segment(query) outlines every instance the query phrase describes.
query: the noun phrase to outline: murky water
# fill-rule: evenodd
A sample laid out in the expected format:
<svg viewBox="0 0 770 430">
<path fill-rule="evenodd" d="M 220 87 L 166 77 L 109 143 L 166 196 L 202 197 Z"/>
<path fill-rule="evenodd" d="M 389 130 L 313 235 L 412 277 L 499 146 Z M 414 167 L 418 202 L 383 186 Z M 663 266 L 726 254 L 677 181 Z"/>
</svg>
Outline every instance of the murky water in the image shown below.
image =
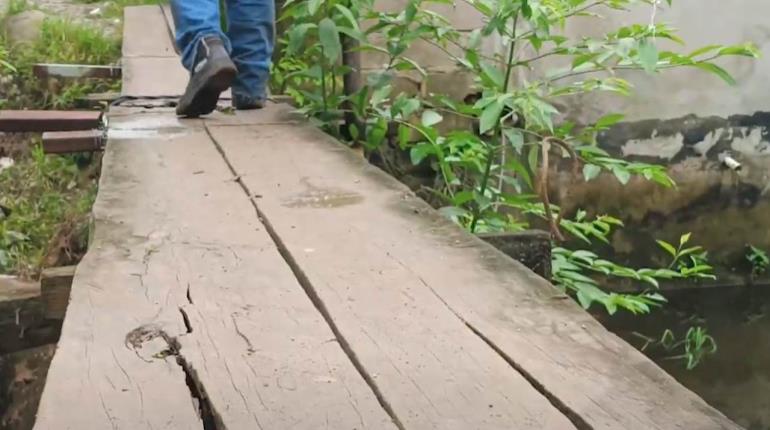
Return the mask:
<svg viewBox="0 0 770 430">
<path fill-rule="evenodd" d="M 683 337 L 689 326 L 698 325 L 705 326 L 718 344 L 718 350 L 715 355 L 710 355 L 694 370 L 688 371 L 683 361 L 670 359 L 672 354 L 659 348 L 648 349 L 644 352 L 679 381 L 742 426 L 749 430 L 770 430 L 770 285 L 764 286 L 713 288 L 667 293 L 670 303 L 664 308 L 648 316 L 639 317 L 623 314 L 611 317 L 596 312 L 596 317 L 609 329 L 639 348 L 645 342 L 636 333 L 659 339 L 664 330 L 672 329 L 678 338 Z"/>
</svg>

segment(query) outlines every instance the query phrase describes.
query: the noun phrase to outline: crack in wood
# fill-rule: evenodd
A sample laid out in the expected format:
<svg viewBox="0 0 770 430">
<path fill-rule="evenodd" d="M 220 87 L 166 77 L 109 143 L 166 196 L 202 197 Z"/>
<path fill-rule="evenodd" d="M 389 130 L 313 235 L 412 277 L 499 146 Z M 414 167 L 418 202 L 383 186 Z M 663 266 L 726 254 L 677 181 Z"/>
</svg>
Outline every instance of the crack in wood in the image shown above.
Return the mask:
<svg viewBox="0 0 770 430">
<path fill-rule="evenodd" d="M 233 175 L 238 178 L 237 182 L 254 208 L 257 217 L 262 224 L 273 241 L 278 251 L 313 304 L 316 309 L 321 315 L 333 333 L 343 351 L 359 374 L 369 387 L 382 408 L 388 415 L 395 426 L 400 430 L 407 430 L 375 381 L 373 376 L 366 370 L 347 340 L 342 334 L 333 319 L 325 304 L 304 272 L 294 258 L 266 216 L 260 209 L 255 199 L 250 197 L 254 194 L 242 180 L 231 162 L 228 158 L 219 142 L 215 138 L 208 127 L 204 122 L 204 129 Z"/>
<path fill-rule="evenodd" d="M 248 337 L 242 332 L 238 326 L 235 312 L 230 315 L 237 335 L 243 339 L 247 346 L 247 350 L 250 355 L 256 352 L 256 350 Z"/>
<path fill-rule="evenodd" d="M 191 305 L 194 304 L 194 303 L 191 292 L 191 286 L 189 282 L 187 283 L 186 296 L 187 300 Z"/>
<path fill-rule="evenodd" d="M 163 358 L 174 356 L 175 362 L 179 365 L 185 376 L 185 383 L 189 390 L 192 401 L 201 420 L 203 430 L 227 430 L 219 414 L 215 409 L 195 369 L 185 358 L 181 351 L 182 347 L 177 338 L 168 334 L 163 328 L 153 324 L 147 324 L 134 329 L 126 335 L 125 344 L 130 349 L 141 349 L 143 344 L 157 338 L 163 339 L 167 345 L 167 349 L 157 355 Z M 185 324 L 188 328 L 188 333 L 193 332 L 186 314 L 180 307 Z M 152 362 L 144 359 L 140 356 L 145 362 Z"/>
<path fill-rule="evenodd" d="M 419 281 L 430 290 L 435 297 L 466 326 L 469 330 L 486 344 L 517 372 L 538 392 L 544 397 L 560 412 L 579 430 L 594 430 L 593 426 L 549 390 L 529 372 L 496 344 L 464 318 L 421 277 L 418 276 Z"/>
<path fill-rule="evenodd" d="M 179 310 L 182 316 L 183 322 L 186 328 L 186 333 L 189 334 L 193 332 L 193 329 L 188 315 L 186 311 L 183 307 L 179 307 Z"/>
</svg>

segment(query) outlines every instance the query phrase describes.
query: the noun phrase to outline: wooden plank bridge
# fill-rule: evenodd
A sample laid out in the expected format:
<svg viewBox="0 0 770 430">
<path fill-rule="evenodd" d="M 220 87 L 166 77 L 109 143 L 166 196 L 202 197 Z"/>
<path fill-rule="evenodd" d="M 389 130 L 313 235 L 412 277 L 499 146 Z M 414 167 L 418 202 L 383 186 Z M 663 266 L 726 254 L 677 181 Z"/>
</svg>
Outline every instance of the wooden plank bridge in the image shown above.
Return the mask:
<svg viewBox="0 0 770 430">
<path fill-rule="evenodd" d="M 124 94 L 133 97 L 108 112 L 109 128 L 90 250 L 77 269 L 62 334 L 37 415 L 36 429 L 67 430 L 104 429 L 396 429 L 422 430 L 521 429 L 676 429 L 699 430 L 739 428 L 620 339 L 610 333 L 555 288 L 497 250 L 446 221 L 401 184 L 293 114 L 287 106 L 273 104 L 259 112 L 218 113 L 204 119 L 179 120 L 165 103 L 182 92 L 186 78 L 173 49 L 171 22 L 158 6 L 143 6 L 126 10 L 123 74 Z"/>
</svg>

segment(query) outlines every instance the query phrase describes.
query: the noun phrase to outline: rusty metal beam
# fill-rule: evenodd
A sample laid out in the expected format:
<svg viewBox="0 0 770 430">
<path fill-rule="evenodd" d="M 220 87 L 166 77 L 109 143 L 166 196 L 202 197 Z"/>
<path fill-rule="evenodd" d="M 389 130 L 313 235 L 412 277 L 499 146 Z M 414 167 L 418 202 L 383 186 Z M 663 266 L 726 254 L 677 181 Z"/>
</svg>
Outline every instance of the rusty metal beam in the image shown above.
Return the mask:
<svg viewBox="0 0 770 430">
<path fill-rule="evenodd" d="M 45 111 L 23 110 L 0 110 L 0 132 L 34 132 L 88 130 L 99 128 L 101 124 L 102 112 L 98 111 Z"/>
<path fill-rule="evenodd" d="M 120 67 L 110 66 L 88 65 L 66 64 L 35 64 L 33 67 L 33 73 L 37 78 L 44 79 L 48 78 L 71 79 L 94 78 L 116 80 L 122 78 L 122 70 Z"/>
<path fill-rule="evenodd" d="M 42 139 L 43 149 L 45 153 L 52 154 L 57 154 L 81 152 L 92 152 L 102 150 L 103 144 L 103 132 L 100 130 L 90 130 L 86 131 L 50 132 L 44 132 Z"/>
</svg>

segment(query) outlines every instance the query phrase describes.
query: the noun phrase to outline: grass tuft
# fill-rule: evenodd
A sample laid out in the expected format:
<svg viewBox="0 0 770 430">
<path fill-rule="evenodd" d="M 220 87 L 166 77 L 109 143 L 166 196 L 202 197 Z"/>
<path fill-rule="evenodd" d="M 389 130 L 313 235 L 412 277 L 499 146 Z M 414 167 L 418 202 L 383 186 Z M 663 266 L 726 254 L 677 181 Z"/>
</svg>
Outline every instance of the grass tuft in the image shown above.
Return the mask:
<svg viewBox="0 0 770 430">
<path fill-rule="evenodd" d="M 87 218 L 95 195 L 96 183 L 92 170 L 79 168 L 76 157 L 68 156 L 46 156 L 38 145 L 29 156 L 19 158 L 16 164 L 0 172 L 0 189 L 4 190 L 0 198 L 0 258 L 0 273 L 14 273 L 26 278 L 35 278 L 43 267 L 65 265 L 79 260 L 86 247 L 87 239 Z"/>
</svg>

